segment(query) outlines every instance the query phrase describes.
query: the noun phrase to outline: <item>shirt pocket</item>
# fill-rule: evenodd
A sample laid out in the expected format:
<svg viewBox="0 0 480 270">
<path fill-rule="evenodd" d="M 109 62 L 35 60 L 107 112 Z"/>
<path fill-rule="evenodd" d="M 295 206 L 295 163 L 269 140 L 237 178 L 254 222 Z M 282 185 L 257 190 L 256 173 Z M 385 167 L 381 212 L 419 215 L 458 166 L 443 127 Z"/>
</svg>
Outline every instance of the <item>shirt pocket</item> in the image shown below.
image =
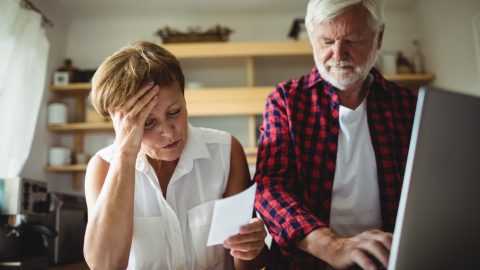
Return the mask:
<svg viewBox="0 0 480 270">
<path fill-rule="evenodd" d="M 193 248 L 195 255 L 196 265 L 198 265 L 200 269 L 211 269 L 219 266 L 225 259 L 226 253 L 225 248 L 221 245 L 207 246 L 207 242 L 215 200 L 213 200 L 208 202 L 198 205 L 188 211 L 188 219 L 192 240 Z"/>
<path fill-rule="evenodd" d="M 134 217 L 134 228 L 131 248 L 130 253 L 128 269 L 168 269 L 167 259 L 168 249 L 168 244 L 162 220 L 162 217 Z"/>
</svg>

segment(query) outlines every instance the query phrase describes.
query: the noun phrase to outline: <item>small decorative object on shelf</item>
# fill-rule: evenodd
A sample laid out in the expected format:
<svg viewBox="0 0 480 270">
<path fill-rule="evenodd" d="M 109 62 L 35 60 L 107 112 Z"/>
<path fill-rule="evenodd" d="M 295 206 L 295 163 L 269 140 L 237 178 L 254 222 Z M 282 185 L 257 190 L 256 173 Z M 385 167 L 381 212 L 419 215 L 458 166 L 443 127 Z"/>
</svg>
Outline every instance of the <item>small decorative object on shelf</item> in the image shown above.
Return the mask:
<svg viewBox="0 0 480 270">
<path fill-rule="evenodd" d="M 64 66 L 60 67 L 54 74 L 54 85 L 65 84 L 77 82 L 81 81 L 80 79 L 81 71 L 73 67 L 71 59 L 65 59 L 64 64 Z"/>
<path fill-rule="evenodd" d="M 294 20 L 289 31 L 288 37 L 293 39 L 296 40 L 308 40 L 308 35 L 306 31 L 305 24 L 305 20 L 302 18 L 296 18 L 298 19 L 294 19 Z"/>
<path fill-rule="evenodd" d="M 76 152 L 75 155 L 75 164 L 87 164 L 89 159 L 89 155 L 83 152 Z"/>
<path fill-rule="evenodd" d="M 414 54 L 413 52 L 412 58 L 412 62 L 415 74 L 416 73 L 425 73 L 424 64 L 424 58 L 422 53 L 420 49 L 420 45 L 418 40 L 414 40 L 413 43 L 415 47 Z"/>
<path fill-rule="evenodd" d="M 71 59 L 65 59 L 64 66 L 60 67 L 57 71 L 54 72 L 53 79 L 53 85 L 65 85 L 70 83 L 89 82 L 93 76 L 96 70 L 92 69 L 81 70 L 77 68 L 73 67 L 73 63 Z"/>
<path fill-rule="evenodd" d="M 172 29 L 167 26 L 157 31 L 157 35 L 161 38 L 163 43 L 177 43 L 200 42 L 229 41 L 229 36 L 233 31 L 232 29 L 218 25 L 217 25 L 203 32 L 200 29 L 200 27 L 190 27 L 187 32 L 181 32 L 177 30 Z"/>
<path fill-rule="evenodd" d="M 396 57 L 396 65 L 397 73 L 400 74 L 409 74 L 413 73 L 412 70 L 412 66 L 408 59 L 405 57 L 401 51 L 398 51 Z"/>
<path fill-rule="evenodd" d="M 64 71 L 55 71 L 53 77 L 53 85 L 65 85 L 69 83 L 69 76 L 68 72 Z"/>
<path fill-rule="evenodd" d="M 91 79 L 96 71 L 96 69 L 86 69 L 81 71 L 80 70 L 80 75 L 79 82 L 90 82 L 91 80 Z"/>
</svg>

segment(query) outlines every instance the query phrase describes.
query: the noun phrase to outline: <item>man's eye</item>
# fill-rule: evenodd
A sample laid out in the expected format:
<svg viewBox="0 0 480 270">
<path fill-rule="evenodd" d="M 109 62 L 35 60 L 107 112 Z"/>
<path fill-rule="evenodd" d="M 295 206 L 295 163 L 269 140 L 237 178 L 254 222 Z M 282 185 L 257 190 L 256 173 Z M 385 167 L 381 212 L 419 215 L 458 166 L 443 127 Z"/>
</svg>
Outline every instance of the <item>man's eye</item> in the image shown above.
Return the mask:
<svg viewBox="0 0 480 270">
<path fill-rule="evenodd" d="M 330 45 L 334 44 L 334 41 L 332 40 L 322 40 L 321 42 L 323 43 L 321 44 Z"/>
<path fill-rule="evenodd" d="M 359 42 L 355 40 L 347 40 L 344 42 L 348 45 L 354 46 L 358 46 Z"/>
<path fill-rule="evenodd" d="M 147 119 L 145 122 L 144 129 L 148 129 L 152 128 L 155 124 L 156 120 L 154 119 Z"/>
</svg>

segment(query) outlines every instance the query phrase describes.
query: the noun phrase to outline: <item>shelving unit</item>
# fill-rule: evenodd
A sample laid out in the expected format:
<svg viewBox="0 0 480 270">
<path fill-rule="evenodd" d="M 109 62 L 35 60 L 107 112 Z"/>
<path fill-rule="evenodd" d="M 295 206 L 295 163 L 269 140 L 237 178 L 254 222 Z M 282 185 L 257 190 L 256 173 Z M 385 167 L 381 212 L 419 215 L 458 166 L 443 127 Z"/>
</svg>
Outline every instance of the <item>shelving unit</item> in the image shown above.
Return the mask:
<svg viewBox="0 0 480 270">
<path fill-rule="evenodd" d="M 206 88 L 191 90 L 186 88 L 185 95 L 189 116 L 193 117 L 244 116 L 248 117 L 248 145 L 244 146 L 249 164 L 255 163 L 257 150 L 256 145 L 257 138 L 255 117 L 263 114 L 266 97 L 273 90 L 273 86 L 255 86 L 255 70 L 254 61 L 255 57 L 272 56 L 278 57 L 287 56 L 305 56 L 312 55 L 310 43 L 303 41 L 281 41 L 274 42 L 201 43 L 165 45 L 164 47 L 178 57 L 182 62 L 182 59 L 225 58 L 240 58 L 245 60 L 246 81 L 243 87 L 228 87 Z M 52 86 L 50 90 L 63 98 L 75 98 L 75 122 L 62 125 L 52 125 L 47 127 L 51 132 L 64 133 L 74 133 L 75 139 L 74 152 L 83 152 L 84 133 L 113 131 L 113 126 L 111 122 L 85 122 L 85 100 L 91 88 L 90 83 L 75 83 L 61 86 Z M 410 85 L 417 85 L 425 84 L 433 80 L 434 76 L 430 74 L 409 74 L 407 75 L 386 75 L 386 79 Z M 83 182 L 83 173 L 86 169 L 85 163 L 67 166 L 45 167 L 48 172 L 71 172 L 75 174 L 74 187 L 80 187 Z"/>
</svg>

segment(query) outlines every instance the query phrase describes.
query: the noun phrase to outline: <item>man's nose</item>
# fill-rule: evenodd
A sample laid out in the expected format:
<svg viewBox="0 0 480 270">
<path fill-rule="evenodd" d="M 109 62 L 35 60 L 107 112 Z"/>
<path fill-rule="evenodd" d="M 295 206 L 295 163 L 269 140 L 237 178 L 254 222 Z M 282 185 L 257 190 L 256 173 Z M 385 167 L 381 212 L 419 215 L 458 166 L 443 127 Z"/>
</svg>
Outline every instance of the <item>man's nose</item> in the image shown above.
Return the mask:
<svg viewBox="0 0 480 270">
<path fill-rule="evenodd" d="M 335 61 L 345 60 L 347 55 L 347 52 L 344 43 L 340 40 L 336 40 L 334 44 L 333 44 L 331 48 L 332 52 L 332 59 L 337 60 Z"/>
</svg>

